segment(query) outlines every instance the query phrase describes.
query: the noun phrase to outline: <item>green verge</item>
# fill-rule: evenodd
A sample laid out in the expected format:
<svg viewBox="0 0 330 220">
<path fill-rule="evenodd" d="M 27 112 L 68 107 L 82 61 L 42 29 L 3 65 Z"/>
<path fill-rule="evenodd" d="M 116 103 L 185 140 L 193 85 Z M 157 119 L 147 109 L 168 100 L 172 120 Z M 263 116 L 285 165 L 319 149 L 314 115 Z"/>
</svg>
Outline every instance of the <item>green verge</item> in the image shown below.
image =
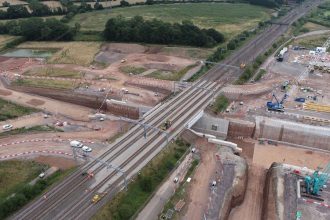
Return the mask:
<svg viewBox="0 0 330 220">
<path fill-rule="evenodd" d="M 121 72 L 128 74 L 132 73 L 133 74 L 135 75 L 140 74 L 146 71 L 146 69 L 142 67 L 130 66 L 123 66 L 119 68 Z"/>
<path fill-rule="evenodd" d="M 176 140 L 175 142 L 170 144 L 164 149 L 146 166 L 141 170 L 140 174 L 134 180 L 129 183 L 127 191 L 122 191 L 119 193 L 96 214 L 93 218 L 95 220 L 107 219 L 116 220 L 125 220 L 129 219 L 137 213 L 146 203 L 149 200 L 153 193 L 162 182 L 170 173 L 175 167 L 178 162 L 189 148 L 189 144 L 186 143 L 181 140 Z"/>
<path fill-rule="evenodd" d="M 292 38 L 291 40 L 287 40 L 289 39 L 285 37 L 282 37 L 274 43 L 273 44 L 267 51 L 260 55 L 256 57 L 256 59 L 250 65 L 246 66 L 244 71 L 243 74 L 241 74 L 238 80 L 236 80 L 235 84 L 241 85 L 247 82 L 254 76 L 256 72 L 265 60 L 277 50 L 277 52 L 281 51 L 279 50 L 286 46 L 292 42 Z M 278 47 L 279 45 L 282 45 L 279 49 Z M 285 43 L 284 45 L 281 44 Z"/>
<path fill-rule="evenodd" d="M 24 75 L 33 76 L 51 77 L 55 77 L 72 78 L 81 78 L 82 76 L 82 74 L 77 71 L 71 70 L 62 69 L 62 68 L 47 67 L 45 68 L 38 68 L 30 70 L 24 73 Z"/>
<path fill-rule="evenodd" d="M 36 87 L 41 88 L 60 89 L 74 89 L 75 87 L 75 83 L 72 81 L 58 80 L 40 79 L 18 79 L 18 80 L 12 82 L 13 85 L 21 86 Z"/>
<path fill-rule="evenodd" d="M 21 116 L 30 114 L 37 111 L 36 109 L 31 108 L 18 105 L 6 100 L 0 99 L 0 121 L 3 121 L 19 117 Z"/>
<path fill-rule="evenodd" d="M 264 69 L 260 69 L 258 73 L 257 74 L 254 79 L 255 81 L 259 81 L 262 77 L 262 76 L 266 74 L 268 72 Z"/>
<path fill-rule="evenodd" d="M 35 126 L 28 128 L 22 127 L 24 128 L 17 128 L 6 132 L 0 133 L 0 138 L 2 138 L 14 135 L 23 134 L 43 133 L 48 132 L 63 132 L 63 131 L 54 127 L 53 127 L 46 125 L 37 125 L 39 126 Z"/>
<path fill-rule="evenodd" d="M 46 169 L 48 166 L 44 165 L 31 161 L 5 161 L 0 163 L 0 171 L 1 179 L 0 184 L 7 187 L 1 187 L 0 204 L 0 219 L 4 219 L 12 214 L 18 210 L 32 200 L 41 194 L 49 187 L 55 183 L 61 180 L 76 168 L 69 169 L 64 171 L 60 170 L 56 172 L 47 178 L 38 180 L 34 185 L 29 185 L 28 183 L 35 178 L 36 178 L 41 171 Z"/>
<path fill-rule="evenodd" d="M 219 46 L 214 53 L 210 55 L 207 59 L 207 61 L 217 63 L 223 60 L 229 56 L 235 51 L 251 40 L 254 39 L 252 38 L 258 34 L 267 24 L 266 22 L 260 22 L 258 28 L 255 30 L 248 31 L 244 31 L 232 39 L 225 45 Z M 214 66 L 213 64 L 207 64 L 204 66 L 189 79 L 187 80 L 190 82 L 196 81 L 198 79 Z"/>
<path fill-rule="evenodd" d="M 185 181 L 183 181 L 175 193 L 169 200 L 165 205 L 161 214 L 159 215 L 161 216 L 160 219 L 166 219 L 164 218 L 168 209 L 174 209 L 175 206 L 177 202 L 178 202 L 182 199 L 185 199 L 188 185 L 187 185 Z M 184 178 L 185 180 L 193 175 L 200 161 L 195 159 L 192 163 Z M 171 218 L 176 220 L 175 215 L 178 213 L 174 213 L 174 216 Z"/>
<path fill-rule="evenodd" d="M 218 95 L 220 96 L 217 96 L 215 101 L 212 107 L 212 111 L 215 113 L 218 113 L 223 111 L 228 107 L 229 103 L 229 101 L 227 97 L 223 95 Z"/>
<path fill-rule="evenodd" d="M 193 64 L 184 68 L 179 71 L 175 72 L 167 71 L 157 70 L 153 72 L 152 73 L 147 75 L 147 77 L 155 78 L 164 80 L 177 81 L 181 79 L 189 70 L 197 66 L 197 64 Z"/>
</svg>

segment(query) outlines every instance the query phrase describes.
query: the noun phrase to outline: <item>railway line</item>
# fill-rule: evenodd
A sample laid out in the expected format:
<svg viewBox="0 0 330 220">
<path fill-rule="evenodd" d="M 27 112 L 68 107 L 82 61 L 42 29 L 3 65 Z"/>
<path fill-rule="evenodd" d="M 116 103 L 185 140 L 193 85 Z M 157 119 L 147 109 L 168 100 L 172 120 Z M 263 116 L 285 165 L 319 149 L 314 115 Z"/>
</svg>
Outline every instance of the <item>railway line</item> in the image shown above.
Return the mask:
<svg viewBox="0 0 330 220">
<path fill-rule="evenodd" d="M 102 164 L 94 162 L 89 162 L 67 178 L 62 182 L 56 185 L 49 191 L 45 193 L 48 199 L 43 199 L 43 196 L 28 205 L 10 218 L 12 219 L 88 219 L 117 192 L 122 188 L 123 177 L 116 175 L 116 171 L 110 171 Z M 146 117 L 143 122 L 155 127 L 159 127 L 166 119 L 170 119 L 174 122 L 171 127 L 169 134 L 170 139 L 176 136 L 184 127 L 190 119 L 201 109 L 205 108 L 212 99 L 213 95 L 224 85 L 231 82 L 238 77 L 240 72 L 217 65 L 193 86 L 186 89 L 175 97 L 162 105 L 156 110 Z M 166 137 L 162 134 L 151 129 L 147 129 L 147 140 L 143 139 L 143 128 L 137 125 L 131 128 L 124 136 L 112 144 L 99 155 L 98 158 L 111 164 L 118 166 L 125 171 L 128 179 L 132 177 L 158 153 L 163 149 L 166 144 Z M 285 31 L 287 27 L 280 25 L 273 25 L 248 43 L 222 63 L 236 65 L 243 60 L 250 61 L 264 50 L 279 36 Z M 282 18 L 281 22 L 291 22 L 300 16 L 298 12 L 304 13 L 312 7 L 298 9 Z M 108 192 L 104 198 L 96 204 L 91 204 L 91 199 L 95 193 L 104 191 Z M 89 180 L 85 177 L 81 176 L 82 171 L 92 170 L 96 178 L 93 180 Z M 255 52 L 255 44 L 261 47 Z M 313 6 L 317 5 L 314 1 Z"/>
<path fill-rule="evenodd" d="M 215 65 L 208 73 L 203 76 L 203 79 L 213 81 L 219 80 L 219 75 L 222 75 L 228 72 L 227 74 L 228 81 L 232 81 L 234 77 L 238 77 L 242 72 L 242 70 L 237 70 L 229 67 L 223 66 L 223 64 L 238 66 L 242 63 L 247 63 L 252 61 L 260 54 L 264 52 L 274 43 L 277 38 L 283 34 L 288 30 L 289 26 L 285 25 L 273 24 L 270 27 L 266 28 L 263 32 L 246 44 L 241 48 L 235 52 L 221 63 L 222 65 Z M 293 22 L 301 17 L 313 8 L 320 4 L 323 0 L 317 0 L 313 1 L 309 1 L 307 6 L 305 3 L 301 5 L 296 8 L 290 13 L 283 17 L 278 20 L 278 22 L 292 24 Z"/>
<path fill-rule="evenodd" d="M 47 194 L 47 200 L 38 200 L 33 206 L 29 208 L 23 213 L 18 213 L 13 219 L 37 219 L 38 217 L 34 215 L 36 210 L 38 212 L 38 216 L 40 217 L 51 214 L 53 211 L 50 211 L 57 205 L 61 205 L 63 201 L 73 194 L 75 190 L 80 192 L 84 191 L 85 184 L 87 180 L 81 177 L 81 171 L 77 171 L 76 173 L 72 175 L 68 181 L 66 181 L 66 184 L 62 184 L 58 186 L 52 190 Z M 149 116 L 150 119 L 146 119 L 146 123 L 152 123 L 152 125 L 159 126 L 168 116 L 172 117 L 176 112 L 174 110 L 181 106 L 189 106 L 188 103 L 193 103 L 192 98 L 196 99 L 196 97 L 198 98 L 203 95 L 200 93 L 196 95 L 200 89 L 196 88 L 188 88 L 186 93 L 183 93 L 169 102 L 168 105 L 173 105 L 173 108 L 167 108 L 164 106 L 158 110 L 164 112 L 158 116 L 160 112 L 156 112 Z M 108 150 L 99 157 L 105 159 L 109 162 L 116 158 L 128 148 L 141 138 L 143 133 L 143 129 L 139 129 L 139 126 L 134 126 L 129 133 L 116 143 Z M 92 163 L 82 168 L 82 170 L 91 169 L 95 168 L 94 174 L 98 172 L 104 167 L 98 165 L 94 163 Z M 211 83 L 204 82 L 200 82 L 198 86 L 203 86 Z M 128 139 L 132 140 L 125 145 L 119 149 L 118 147 L 123 145 Z M 179 97 L 181 100 L 180 102 L 176 102 Z M 153 120 L 156 118 L 155 123 Z M 152 133 L 149 130 L 148 133 Z M 56 213 L 57 211 L 53 212 Z"/>
</svg>

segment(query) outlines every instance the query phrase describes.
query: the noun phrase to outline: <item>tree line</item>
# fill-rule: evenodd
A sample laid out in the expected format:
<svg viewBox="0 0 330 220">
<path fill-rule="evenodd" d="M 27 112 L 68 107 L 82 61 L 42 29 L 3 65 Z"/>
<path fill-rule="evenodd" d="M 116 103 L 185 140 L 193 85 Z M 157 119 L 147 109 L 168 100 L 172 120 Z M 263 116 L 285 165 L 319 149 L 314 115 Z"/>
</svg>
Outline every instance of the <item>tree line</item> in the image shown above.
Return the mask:
<svg viewBox="0 0 330 220">
<path fill-rule="evenodd" d="M 8 7 L 6 11 L 0 9 L 0 19 L 14 19 L 19 18 L 36 17 L 56 15 L 67 15 L 72 16 L 78 13 L 82 13 L 94 10 L 99 10 L 103 9 L 103 5 L 98 2 L 95 3 L 93 7 L 85 2 L 81 2 L 81 5 L 76 5 L 71 1 L 61 0 L 60 2 L 63 7 L 59 7 L 52 9 L 47 5 L 42 3 L 37 0 L 29 0 L 27 5 L 11 5 L 6 1 L 2 3 L 3 7 Z M 30 10 L 29 12 L 28 7 Z"/>
<path fill-rule="evenodd" d="M 175 44 L 195 46 L 206 47 L 211 47 L 219 43 L 224 42 L 224 35 L 214 29 L 201 29 L 189 21 L 183 21 L 181 24 L 177 23 L 171 24 L 157 19 L 149 20 L 145 20 L 140 16 L 136 16 L 130 19 L 125 19 L 120 16 L 114 18 L 110 18 L 107 22 L 104 32 L 104 38 L 111 41 L 132 42 L 137 42 L 161 44 Z"/>
<path fill-rule="evenodd" d="M 19 36 L 23 36 L 27 40 L 35 41 L 46 40 L 72 40 L 77 30 L 78 27 L 72 28 L 58 20 L 54 19 L 55 18 L 44 19 L 36 17 L 32 17 L 34 18 L 30 18 L 23 20 L 15 20 L 9 21 L 5 23 L 0 23 L 0 34 L 7 34 Z"/>
</svg>

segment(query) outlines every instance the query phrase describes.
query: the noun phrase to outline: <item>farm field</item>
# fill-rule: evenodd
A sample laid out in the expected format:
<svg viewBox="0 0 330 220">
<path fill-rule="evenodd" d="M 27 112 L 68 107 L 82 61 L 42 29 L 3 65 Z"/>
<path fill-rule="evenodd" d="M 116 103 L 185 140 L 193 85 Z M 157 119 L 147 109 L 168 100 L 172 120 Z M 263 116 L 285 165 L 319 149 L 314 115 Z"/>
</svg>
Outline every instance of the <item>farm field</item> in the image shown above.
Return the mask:
<svg viewBox="0 0 330 220">
<path fill-rule="evenodd" d="M 262 7 L 246 4 L 211 3 L 200 3 L 196 4 L 192 3 L 187 3 L 183 4 L 137 6 L 126 8 L 119 8 L 99 11 L 81 14 L 75 16 L 69 24 L 73 25 L 77 23 L 81 24 L 81 30 L 87 30 L 102 31 L 109 17 L 113 17 L 121 15 L 126 18 L 130 18 L 138 15 L 142 16 L 146 19 L 151 19 L 156 18 L 168 22 L 179 22 L 185 20 L 189 20 L 193 22 L 197 25 L 204 28 L 214 28 L 228 36 L 234 35 L 244 30 L 251 29 L 257 25 L 259 21 L 270 18 L 271 10 Z"/>
<path fill-rule="evenodd" d="M 99 51 L 101 43 L 95 42 L 26 42 L 19 45 L 18 48 L 46 49 L 61 49 L 55 53 L 47 62 L 54 64 L 74 64 L 78 65 L 89 66 L 93 61 L 95 54 Z"/>
<path fill-rule="evenodd" d="M 1 7 L 3 3 L 7 1 L 8 2 L 12 5 L 15 5 L 28 4 L 24 1 L 18 0 L 0 0 L 0 5 Z"/>
</svg>

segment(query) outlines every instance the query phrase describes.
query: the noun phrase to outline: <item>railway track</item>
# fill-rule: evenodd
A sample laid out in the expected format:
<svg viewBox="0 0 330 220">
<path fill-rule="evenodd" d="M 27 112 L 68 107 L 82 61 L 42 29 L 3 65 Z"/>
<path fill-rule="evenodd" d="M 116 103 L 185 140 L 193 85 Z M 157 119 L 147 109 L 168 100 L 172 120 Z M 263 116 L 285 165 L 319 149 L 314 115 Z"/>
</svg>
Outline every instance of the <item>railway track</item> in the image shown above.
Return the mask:
<svg viewBox="0 0 330 220">
<path fill-rule="evenodd" d="M 87 219 L 93 215 L 99 208 L 119 190 L 123 179 L 117 176 L 115 171 L 108 172 L 104 166 L 94 162 L 90 162 L 71 175 L 64 181 L 56 185 L 46 194 L 48 198 L 45 200 L 41 198 L 30 204 L 11 218 L 12 219 Z M 99 158 L 124 169 L 128 177 L 131 177 L 161 150 L 166 144 L 166 140 L 164 136 L 150 129 L 147 130 L 148 138 L 146 144 L 142 138 L 143 134 L 143 129 L 138 126 L 134 126 L 128 133 L 113 144 L 99 156 Z M 165 104 L 145 118 L 144 122 L 156 127 L 159 127 L 166 119 L 170 118 L 175 122 L 172 126 L 170 137 L 175 137 L 192 116 L 199 110 L 204 108 L 211 99 L 213 94 L 206 90 L 202 90 L 195 87 L 189 87 Z M 247 57 L 246 61 L 252 58 L 251 54 L 254 53 L 255 45 L 271 45 L 274 40 L 279 36 L 277 32 L 284 32 L 286 27 L 273 25 L 223 62 L 227 64 L 236 64 Z M 236 72 L 225 67 L 217 65 L 195 84 L 198 86 L 218 90 L 224 85 L 232 81 L 236 76 L 232 77 Z M 80 175 L 83 170 L 93 170 L 95 175 L 103 173 L 104 178 L 87 192 L 85 191 L 92 183 Z M 95 193 L 104 187 L 109 192 L 104 199 L 97 204 L 91 204 L 90 200 Z M 281 22 L 289 22 L 297 18 L 296 14 L 292 14 L 283 18 Z M 256 52 L 261 53 L 265 46 Z M 212 81 L 208 82 L 204 79 Z M 218 83 L 210 83 L 216 81 Z"/>
<path fill-rule="evenodd" d="M 34 219 L 36 216 L 33 215 L 34 211 L 38 209 L 38 215 L 44 213 L 42 210 L 48 211 L 62 200 L 68 197 L 75 189 L 78 189 L 87 181 L 81 177 L 81 172 L 80 170 L 68 178 L 70 179 L 64 184 L 60 185 L 54 189 L 47 193 L 48 201 L 53 200 L 55 202 L 48 203 L 43 200 L 39 200 L 23 214 L 24 213 L 18 213 L 18 215 L 14 216 L 14 219 L 20 219 L 23 217 L 26 219 Z M 127 140 L 132 138 L 131 133 L 135 133 L 134 136 L 135 138 L 127 144 L 116 154 L 111 157 L 109 161 L 116 157 L 126 149 L 137 141 L 142 136 L 143 130 L 136 126 L 131 129 L 131 132 L 117 143 L 116 143 L 107 151 L 100 156 L 103 160 L 105 157 L 110 155 L 110 152 L 114 152 L 120 146 L 124 144 Z M 187 96 L 194 97 L 199 90 L 200 89 L 189 88 L 187 93 L 183 93 L 174 99 L 169 102 L 169 105 L 175 104 L 173 107 L 176 108 L 181 105 L 185 105 L 191 101 Z M 173 113 L 173 108 L 165 110 L 163 116 L 155 122 L 155 126 L 159 126 L 165 119 L 166 117 L 170 116 L 170 113 Z M 154 113 L 146 121 L 147 123 L 151 123 L 158 115 Z M 97 164 L 92 163 L 82 168 L 84 169 L 82 170 L 91 169 Z M 198 85 L 201 86 L 205 85 L 206 82 L 199 82 Z M 180 102 L 176 102 L 179 97 L 181 100 Z M 163 111 L 164 106 L 161 110 Z"/>
<path fill-rule="evenodd" d="M 241 62 L 247 63 L 252 61 L 260 54 L 266 51 L 275 41 L 279 36 L 286 32 L 289 26 L 273 24 L 266 29 L 260 34 L 241 48 L 236 52 L 222 62 L 220 64 L 226 64 L 230 65 L 239 66 Z M 315 1 L 309 1 L 310 5 L 306 6 L 305 4 L 300 6 L 293 11 L 289 14 L 279 19 L 279 23 L 287 23 L 292 24 L 296 20 L 303 16 L 307 12 L 314 7 L 320 4 L 321 0 Z M 219 80 L 218 74 L 228 71 L 231 73 L 235 72 L 237 77 L 244 71 L 231 69 L 222 65 L 215 65 L 208 73 L 203 76 L 203 79 L 213 81 Z M 227 74 L 228 77 L 231 74 Z"/>
</svg>

